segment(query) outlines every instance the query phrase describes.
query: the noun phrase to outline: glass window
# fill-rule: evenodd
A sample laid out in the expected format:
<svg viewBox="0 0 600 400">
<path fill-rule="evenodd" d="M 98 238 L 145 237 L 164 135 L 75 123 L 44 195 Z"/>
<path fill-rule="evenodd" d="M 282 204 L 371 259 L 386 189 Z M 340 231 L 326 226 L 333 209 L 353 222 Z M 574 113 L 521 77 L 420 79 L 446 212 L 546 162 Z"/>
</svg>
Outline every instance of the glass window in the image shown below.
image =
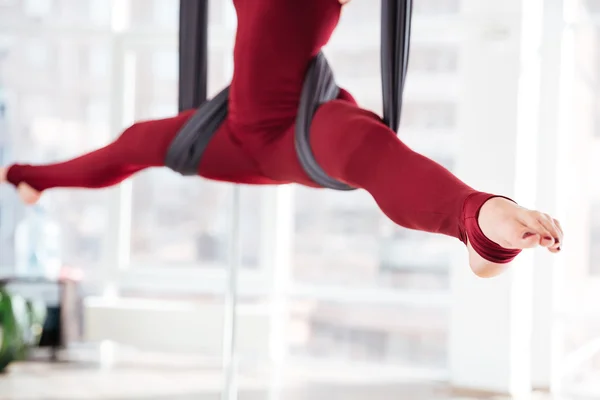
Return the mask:
<svg viewBox="0 0 600 400">
<path fill-rule="evenodd" d="M 3 67 L 0 71 L 0 91 L 11 92 L 12 96 L 3 99 L 2 107 L 10 118 L 10 123 L 1 123 L 1 136 L 9 140 L 2 143 L 3 153 L 10 155 L 10 161 L 41 163 L 59 161 L 73 157 L 107 143 L 109 139 L 108 122 L 110 115 L 108 108 L 109 100 L 103 92 L 104 85 L 97 86 L 81 79 L 82 74 L 80 63 L 74 62 L 72 51 L 58 52 L 59 48 L 72 48 L 75 41 L 82 47 L 91 46 L 96 40 L 92 34 L 83 31 L 76 34 L 57 37 L 52 32 L 32 38 L 24 31 L 12 32 L 14 42 L 22 45 L 3 48 Z M 64 262 L 79 267 L 92 269 L 103 261 L 102 249 L 107 229 L 106 197 L 103 191 L 49 191 L 45 196 L 50 214 L 61 225 L 61 238 Z M 10 209 L 10 214 L 15 218 L 3 218 L 0 224 L 3 232 L 11 232 L 2 239 L 2 252 L 13 253 L 14 241 L 12 234 L 17 224 L 22 221 L 23 209 L 14 195 L 5 199 L 11 204 L 1 204 L 4 210 Z M 22 12 L 28 15 L 57 14 L 57 4 L 52 1 L 26 1 Z M 45 80 L 13 79 L 32 69 L 43 71 Z M 65 75 L 71 79 L 64 80 Z"/>
<path fill-rule="evenodd" d="M 372 31 L 378 33 L 379 29 L 378 26 L 381 16 L 381 2 L 365 2 L 353 1 L 352 4 L 347 6 L 342 9 L 341 21 L 339 27 L 341 31 L 350 33 L 353 29 Z M 377 20 L 377 26 L 372 22 Z"/>
<path fill-rule="evenodd" d="M 434 45 L 412 44 L 410 55 L 410 70 L 415 72 L 436 73 L 456 73 L 458 69 L 458 50 L 455 46 L 447 45 Z"/>
<path fill-rule="evenodd" d="M 456 104 L 450 102 L 432 101 L 425 102 L 423 101 L 413 101 L 407 100 L 404 105 L 402 118 L 402 126 L 408 128 L 435 129 L 452 129 L 456 127 L 457 119 L 457 111 Z"/>
<path fill-rule="evenodd" d="M 108 46 L 100 43 L 89 46 L 85 52 L 87 56 L 85 65 L 86 64 L 91 77 L 97 79 L 108 79 L 110 72 L 110 54 Z"/>
<path fill-rule="evenodd" d="M 153 0 L 152 6 L 154 14 L 154 20 L 157 25 L 161 27 L 177 29 L 179 22 L 179 9 L 178 4 L 174 4 L 174 1 L 157 0 Z"/>
<path fill-rule="evenodd" d="M 161 51 L 153 52 L 152 59 L 152 69 L 154 78 L 162 80 L 173 81 L 177 81 L 178 77 L 178 56 L 176 50 L 166 51 Z"/>
<path fill-rule="evenodd" d="M 131 27 L 133 29 L 150 26 L 154 25 L 154 17 L 153 4 L 147 0 L 129 0 L 129 10 L 128 14 L 130 19 Z M 175 1 L 171 0 L 164 0 L 174 6 Z"/>
<path fill-rule="evenodd" d="M 600 12 L 600 3 L 596 0 L 582 0 L 581 4 L 584 8 L 586 10 L 591 13 L 596 13 Z"/>
<path fill-rule="evenodd" d="M 228 4 L 230 2 L 221 2 L 211 1 L 209 4 L 209 25 L 216 26 L 225 26 L 228 22 L 228 14 L 231 14 L 231 12 L 227 10 Z"/>
<path fill-rule="evenodd" d="M 42 17 L 50 14 L 55 6 L 53 3 L 53 0 L 25 0 L 23 4 L 24 4 L 24 11 L 27 16 L 34 17 Z"/>
<path fill-rule="evenodd" d="M 308 300 L 297 299 L 293 302 L 289 323 L 294 328 L 289 330 L 288 342 L 292 356 L 309 356 L 319 359 L 351 361 L 358 363 L 370 363 L 400 365 L 410 367 L 445 368 L 448 334 L 448 312 L 444 310 L 406 308 L 398 305 L 375 305 L 343 304 L 323 301 L 316 304 Z"/>
<path fill-rule="evenodd" d="M 90 21 L 96 25 L 101 26 L 109 26 L 111 21 L 111 3 L 107 1 L 103 0 L 89 0 L 89 8 L 88 6 L 89 13 L 88 17 Z"/>
<path fill-rule="evenodd" d="M 568 193 L 568 212 L 565 216 L 564 224 L 570 227 L 566 237 L 577 237 L 572 246 L 565 245 L 564 254 L 568 267 L 563 278 L 565 295 L 560 297 L 567 317 L 560 317 L 567 329 L 564 343 L 567 359 L 579 359 L 583 353 L 586 358 L 574 364 L 568 376 L 562 377 L 568 390 L 579 390 L 588 386 L 592 396 L 599 393 L 596 384 L 600 375 L 600 363 L 597 351 L 591 350 L 597 347 L 600 311 L 596 306 L 600 299 L 600 183 L 597 178 L 600 156 L 598 112 L 600 104 L 596 82 L 600 79 L 600 28 L 595 20 L 583 15 L 581 20 L 569 27 L 564 27 L 564 31 L 573 34 L 573 41 L 566 40 L 562 54 L 564 65 L 573 67 L 563 69 L 563 78 L 569 84 L 563 86 L 561 97 L 573 98 L 573 104 L 566 105 L 565 112 L 568 119 L 568 131 L 562 133 L 568 135 L 568 144 L 560 149 L 569 160 L 569 176 L 562 182 L 569 187 L 560 190 Z M 572 4 L 583 5 L 591 14 L 600 10 L 596 1 L 585 1 Z"/>
<path fill-rule="evenodd" d="M 299 187 L 296 190 L 296 224 L 294 277 L 300 281 L 316 283 L 339 283 L 366 286 L 388 286 L 396 288 L 409 288 L 413 284 L 436 289 L 448 287 L 449 239 L 434 237 L 391 226 L 369 196 L 363 193 L 349 193 L 325 192 Z M 373 49 L 368 43 L 358 43 L 351 53 L 338 51 L 331 45 L 332 58 L 341 66 L 335 70 L 340 82 L 347 81 L 350 90 L 366 108 L 376 108 L 362 100 L 378 97 L 380 102 L 380 84 L 365 85 L 361 77 L 369 77 L 375 82 L 379 83 L 378 49 Z M 456 105 L 432 100 L 428 102 L 416 102 L 407 97 L 403 117 L 403 127 L 431 129 L 442 128 L 454 128 L 456 121 Z M 453 154 L 444 153 L 442 148 L 436 156 L 446 167 L 453 168 Z M 356 65 L 358 61 L 360 67 L 344 68 L 347 64 Z M 428 254 L 425 260 L 421 254 Z"/>
<path fill-rule="evenodd" d="M 429 16 L 435 15 L 454 14 L 458 13 L 460 10 L 460 0 L 415 0 L 414 3 L 413 10 L 416 15 L 421 14 Z"/>
<path fill-rule="evenodd" d="M 372 42 L 367 42 L 367 45 L 357 46 L 354 48 L 339 48 L 334 45 L 329 45 L 327 52 L 328 59 L 335 71 L 336 76 L 336 80 L 340 86 L 349 91 L 361 106 L 373 110 L 380 113 L 382 108 L 381 91 L 380 64 L 380 50 L 378 45 L 371 46 Z"/>
<path fill-rule="evenodd" d="M 450 267 L 460 243 L 455 239 L 413 231 L 396 226 L 381 211 L 368 193 L 327 191 L 295 187 L 295 229 L 293 253 L 293 281 L 300 287 L 309 287 L 318 292 L 327 293 L 334 288 L 352 298 L 355 291 L 366 290 L 375 298 L 381 293 L 393 295 L 412 290 L 423 290 L 432 293 L 444 293 L 450 289 Z M 321 300 L 304 303 L 298 299 L 298 314 L 293 315 L 293 322 L 302 334 L 293 338 L 291 346 L 299 354 L 362 362 L 376 362 L 378 366 L 386 364 L 421 366 L 436 368 L 446 366 L 447 314 L 435 306 L 423 311 L 420 307 L 385 304 L 369 305 L 358 302 L 343 304 Z M 408 135 L 407 130 L 452 130 L 456 128 L 458 111 L 463 99 L 445 102 L 445 82 L 452 82 L 462 74 L 458 60 L 462 44 L 442 45 L 419 42 L 419 32 L 414 31 L 410 67 L 412 72 L 419 72 L 420 78 L 412 81 L 410 91 L 405 93 L 401 136 Z M 337 32 L 326 51 L 336 73 L 336 80 L 354 95 L 362 107 L 381 112 L 381 87 L 380 54 L 378 30 L 367 24 L 380 19 L 377 7 L 350 4 L 341 22 L 340 31 L 354 36 L 350 47 Z M 456 156 L 452 148 L 423 135 L 413 135 L 411 146 L 428 148 L 427 154 L 452 169 Z M 437 1 L 417 0 L 414 11 L 422 18 L 459 12 L 459 1 Z M 350 19 L 365 25 L 358 35 L 352 31 L 356 25 L 344 26 Z M 440 80 L 439 97 L 429 78 Z M 448 28 L 448 35 L 455 35 L 460 27 Z"/>
<path fill-rule="evenodd" d="M 175 266 L 202 268 L 220 268 L 228 262 L 229 248 L 232 186 L 195 177 L 180 177 L 168 169 L 143 172 L 133 179 L 133 197 L 131 262 L 135 267 L 156 266 Z M 178 63 L 177 48 L 156 47 L 139 47 L 135 52 L 139 65 L 143 65 L 144 56 L 151 54 L 152 69 L 139 67 L 136 76 L 136 120 L 174 116 L 177 110 Z M 260 208 L 261 197 L 259 188 L 243 188 L 244 210 L 242 218 L 243 244 L 243 262 L 245 268 L 254 268 L 259 264 L 260 241 L 260 214 L 255 211 Z M 231 48 L 227 46 L 210 46 L 209 51 L 209 95 L 225 86 L 231 78 L 230 59 Z M 234 37 L 234 30 L 223 27 L 224 21 L 211 21 L 211 25 L 220 27 L 214 34 Z M 166 2 L 160 7 L 170 7 L 177 11 L 177 2 Z M 214 0 L 210 4 L 211 10 L 222 4 Z M 224 8 L 228 12 L 233 12 L 231 8 Z"/>
<path fill-rule="evenodd" d="M 109 125 L 110 117 L 110 112 L 109 103 L 105 100 L 107 99 L 93 98 L 86 101 L 85 108 L 85 120 L 87 124 L 87 130 L 94 132 L 91 138 L 96 140 L 93 141 L 94 147 L 98 147 L 107 141 L 111 134 Z"/>
<path fill-rule="evenodd" d="M 27 41 L 26 50 L 26 55 L 27 61 L 30 67 L 37 69 L 44 69 L 48 67 L 50 62 L 50 48 L 51 43 L 38 38 L 39 39 L 31 39 Z"/>
<path fill-rule="evenodd" d="M 155 102 L 151 107 L 149 113 L 149 117 L 154 119 L 167 118 L 172 116 L 177 113 L 177 107 L 174 103 Z"/>
<path fill-rule="evenodd" d="M 140 28 L 149 29 L 171 29 L 176 31 L 178 27 L 179 4 L 179 0 L 155 0 L 151 1 L 145 0 L 130 0 L 130 14 L 131 27 L 134 29 Z"/>
</svg>

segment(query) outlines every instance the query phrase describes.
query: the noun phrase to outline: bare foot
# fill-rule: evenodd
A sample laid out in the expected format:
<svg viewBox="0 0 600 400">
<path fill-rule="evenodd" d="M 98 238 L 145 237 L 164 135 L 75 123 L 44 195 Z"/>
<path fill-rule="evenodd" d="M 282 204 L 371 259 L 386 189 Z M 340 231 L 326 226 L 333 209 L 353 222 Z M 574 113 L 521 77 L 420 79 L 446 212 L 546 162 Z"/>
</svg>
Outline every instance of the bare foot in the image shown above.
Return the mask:
<svg viewBox="0 0 600 400">
<path fill-rule="evenodd" d="M 20 183 L 17 188 L 17 192 L 20 198 L 25 204 L 30 205 L 36 204 L 39 200 L 41 196 L 41 192 L 38 191 L 29 185 L 25 183 Z M 7 178 L 8 168 L 4 167 L 0 167 L 0 184 L 7 183 Z"/>
<path fill-rule="evenodd" d="M 533 248 L 538 246 L 545 247 L 552 253 L 559 253 L 563 240 L 563 232 L 559 221 L 546 214 L 536 211 L 526 209 L 504 198 L 497 197 L 489 200 L 483 205 L 480 211 L 478 221 L 482 231 L 486 237 L 503 247 L 509 249 L 522 249 Z M 498 275 L 507 268 L 507 264 L 497 264 L 486 260 L 477 254 L 469 242 L 467 246 L 469 253 L 469 262 L 473 271 L 480 277 L 492 277 Z"/>
<path fill-rule="evenodd" d="M 28 205 L 32 205 L 38 202 L 41 196 L 41 192 L 40 192 L 33 188 L 29 185 L 25 183 L 20 183 L 17 188 L 17 192 L 20 198 L 24 203 Z"/>
</svg>

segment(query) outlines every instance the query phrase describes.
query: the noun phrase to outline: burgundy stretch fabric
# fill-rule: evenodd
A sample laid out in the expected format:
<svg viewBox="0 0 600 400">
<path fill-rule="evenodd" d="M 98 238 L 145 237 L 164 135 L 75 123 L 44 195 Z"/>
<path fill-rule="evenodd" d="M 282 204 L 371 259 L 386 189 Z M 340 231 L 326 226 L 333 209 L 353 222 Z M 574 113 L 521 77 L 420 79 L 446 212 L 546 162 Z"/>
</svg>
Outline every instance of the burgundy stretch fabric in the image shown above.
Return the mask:
<svg viewBox="0 0 600 400">
<path fill-rule="evenodd" d="M 294 139 L 294 123 L 305 71 L 310 61 L 329 40 L 340 18 L 339 0 L 312 0 L 292 1 L 270 0 L 234 0 L 238 19 L 228 119 L 220 128 L 207 147 L 198 170 L 199 175 L 209 179 L 248 184 L 276 184 L 297 183 L 309 186 L 316 186 L 303 171 L 295 154 Z M 476 251 L 487 260 L 499 263 L 510 262 L 520 251 L 504 249 L 485 237 L 476 221 L 480 208 L 493 195 L 476 191 L 462 182 L 443 167 L 410 149 L 371 112 L 360 108 L 348 92 L 342 89 L 339 99 L 322 105 L 316 113 L 311 129 L 311 145 L 317 162 L 333 178 L 368 191 L 385 214 L 397 224 L 409 228 L 457 237 L 466 244 L 467 236 Z M 114 142 L 103 148 L 68 161 L 45 165 L 14 164 L 8 171 L 8 180 L 15 185 L 24 182 L 39 190 L 64 187 L 100 188 L 116 184 L 145 168 L 163 166 L 166 151 L 172 139 L 194 112 L 190 110 L 171 118 L 138 122 L 127 129 Z"/>
</svg>

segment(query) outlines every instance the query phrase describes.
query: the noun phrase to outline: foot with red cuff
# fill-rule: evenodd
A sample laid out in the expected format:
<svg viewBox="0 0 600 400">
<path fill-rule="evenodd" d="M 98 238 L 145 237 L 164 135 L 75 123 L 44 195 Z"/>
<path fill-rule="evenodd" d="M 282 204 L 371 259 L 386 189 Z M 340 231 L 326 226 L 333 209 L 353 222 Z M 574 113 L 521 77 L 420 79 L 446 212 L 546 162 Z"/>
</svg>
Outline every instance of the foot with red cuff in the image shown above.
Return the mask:
<svg viewBox="0 0 600 400">
<path fill-rule="evenodd" d="M 38 202 L 41 196 L 41 192 L 35 189 L 26 183 L 22 182 L 17 185 L 17 192 L 21 200 L 24 203 L 28 205 L 32 205 Z M 8 176 L 8 168 L 0 167 L 0 184 L 7 183 L 8 181 L 7 174 Z"/>
<path fill-rule="evenodd" d="M 505 270 L 508 263 L 514 259 L 523 249 L 539 247 L 544 247 L 554 254 L 560 252 L 563 241 L 563 232 L 559 221 L 546 214 L 521 207 L 509 199 L 478 192 L 466 199 L 463 211 L 463 225 L 467 241 L 470 265 L 475 274 L 484 278 L 496 276 Z"/>
</svg>

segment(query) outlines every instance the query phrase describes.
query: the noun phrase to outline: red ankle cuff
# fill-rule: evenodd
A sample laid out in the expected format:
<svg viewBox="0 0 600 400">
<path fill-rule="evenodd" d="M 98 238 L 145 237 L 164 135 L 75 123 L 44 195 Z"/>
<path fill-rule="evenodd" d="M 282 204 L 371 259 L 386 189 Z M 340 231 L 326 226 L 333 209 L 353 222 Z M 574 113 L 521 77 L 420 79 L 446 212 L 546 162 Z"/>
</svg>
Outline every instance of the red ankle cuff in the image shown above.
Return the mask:
<svg viewBox="0 0 600 400">
<path fill-rule="evenodd" d="M 480 210 L 484 203 L 490 199 L 496 197 L 507 197 L 478 192 L 471 195 L 466 199 L 463 208 L 463 213 L 462 217 L 463 225 L 472 247 L 480 256 L 486 260 L 494 263 L 503 264 L 511 262 L 522 250 L 516 249 L 506 249 L 486 237 L 478 223 L 478 218 Z"/>
<path fill-rule="evenodd" d="M 23 181 L 23 177 L 21 173 L 20 174 L 21 169 L 19 165 L 18 164 L 14 164 L 8 168 L 7 174 L 6 176 L 7 182 L 11 183 L 12 185 L 16 187 Z"/>
</svg>

